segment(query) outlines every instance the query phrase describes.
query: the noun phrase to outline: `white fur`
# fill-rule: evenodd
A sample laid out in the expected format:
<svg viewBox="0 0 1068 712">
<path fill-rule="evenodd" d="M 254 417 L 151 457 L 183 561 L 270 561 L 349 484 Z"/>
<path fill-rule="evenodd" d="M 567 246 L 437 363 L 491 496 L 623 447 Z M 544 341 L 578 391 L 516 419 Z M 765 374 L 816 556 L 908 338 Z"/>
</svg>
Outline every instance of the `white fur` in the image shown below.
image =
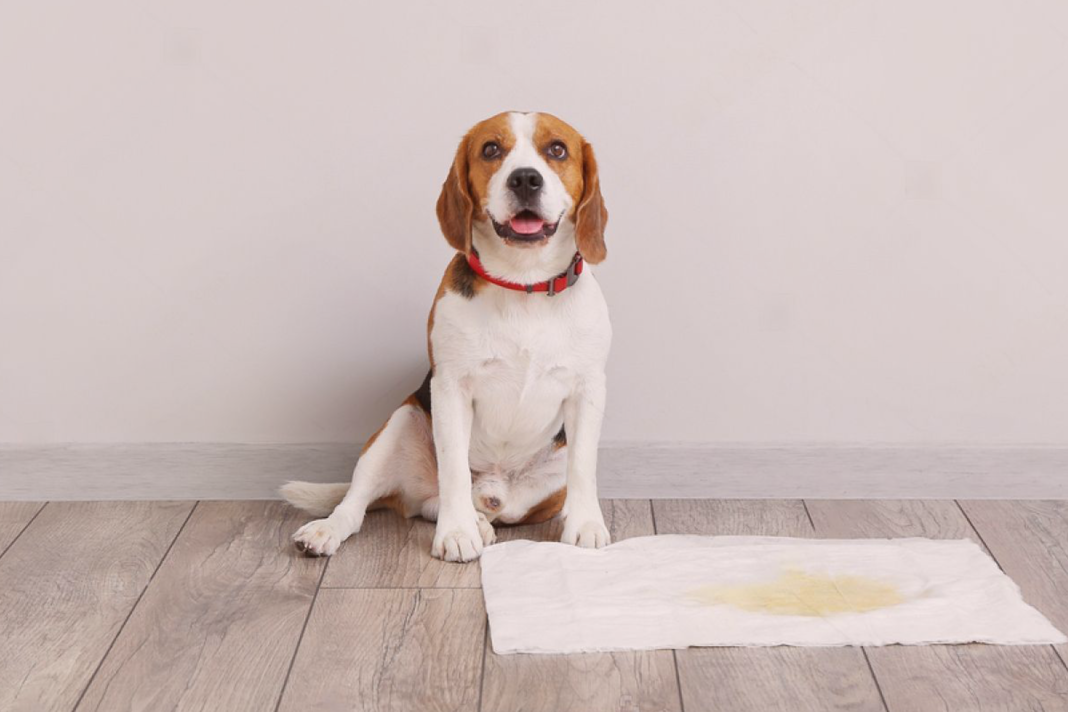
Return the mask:
<svg viewBox="0 0 1068 712">
<path fill-rule="evenodd" d="M 327 484 L 303 482 L 290 482 L 280 488 L 280 493 L 284 499 L 297 508 L 316 516 L 325 517 L 331 513 L 344 498 L 350 488 L 350 483 L 335 483 Z"/>
<path fill-rule="evenodd" d="M 514 521 L 567 483 L 562 541 L 586 547 L 602 547 L 610 541 L 596 495 L 597 448 L 605 402 L 605 366 L 612 336 L 607 306 L 595 277 L 588 269 L 572 287 L 554 296 L 514 291 L 486 283 L 472 299 L 447 290 L 436 304 L 430 338 L 435 365 L 431 385 L 432 419 L 413 405 L 400 406 L 357 464 L 350 489 L 338 503 L 340 488 L 293 483 L 282 490 L 288 501 L 319 515 L 336 505 L 329 517 L 306 524 L 294 536 L 300 546 L 312 554 L 328 555 L 361 526 L 367 506 L 379 497 L 401 491 L 410 514 L 438 520 L 431 553 L 452 562 L 473 560 L 494 537 L 490 520 Z M 532 248 L 508 245 L 483 221 L 476 224 L 472 239 L 488 272 L 522 284 L 543 280 L 565 271 L 575 252 L 574 223 L 566 217 L 546 243 Z M 544 174 L 543 210 L 567 211 L 573 203 L 565 188 L 534 147 L 532 138 L 537 115 L 511 114 L 510 120 L 517 142 L 491 180 L 486 208 L 502 223 L 512 218 L 503 179 L 515 168 L 533 166 Z M 551 442 L 563 425 L 568 439 L 567 449 L 555 449 Z M 491 497 L 500 501 L 499 508 L 487 505 Z"/>
<path fill-rule="evenodd" d="M 604 369 L 612 334 L 605 301 L 593 274 L 584 274 L 573 287 L 553 297 L 517 292 L 493 286 L 485 287 L 474 300 L 447 292 L 438 303 L 431 338 L 434 350 L 433 407 L 442 501 L 435 547 L 451 539 L 465 541 L 474 555 L 482 551 L 471 535 L 473 517 L 471 471 L 499 469 L 512 472 L 530 464 L 563 425 L 568 439 L 565 541 L 591 546 L 605 545 L 608 540 L 595 491 L 596 451 L 604 405 Z"/>
</svg>

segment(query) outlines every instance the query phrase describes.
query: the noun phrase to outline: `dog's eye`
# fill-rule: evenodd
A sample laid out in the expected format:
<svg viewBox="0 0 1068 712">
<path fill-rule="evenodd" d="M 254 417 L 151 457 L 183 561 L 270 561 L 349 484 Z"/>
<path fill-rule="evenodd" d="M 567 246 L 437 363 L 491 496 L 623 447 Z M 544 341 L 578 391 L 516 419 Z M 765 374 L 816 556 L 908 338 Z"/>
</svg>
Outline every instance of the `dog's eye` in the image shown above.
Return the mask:
<svg viewBox="0 0 1068 712">
<path fill-rule="evenodd" d="M 486 159 L 492 159 L 498 157 L 500 154 L 500 146 L 495 142 L 486 142 L 482 148 L 482 156 Z"/>
<path fill-rule="evenodd" d="M 567 157 L 567 148 L 565 144 L 559 141 L 555 141 L 550 144 L 547 150 L 548 156 L 553 159 L 562 160 Z"/>
</svg>

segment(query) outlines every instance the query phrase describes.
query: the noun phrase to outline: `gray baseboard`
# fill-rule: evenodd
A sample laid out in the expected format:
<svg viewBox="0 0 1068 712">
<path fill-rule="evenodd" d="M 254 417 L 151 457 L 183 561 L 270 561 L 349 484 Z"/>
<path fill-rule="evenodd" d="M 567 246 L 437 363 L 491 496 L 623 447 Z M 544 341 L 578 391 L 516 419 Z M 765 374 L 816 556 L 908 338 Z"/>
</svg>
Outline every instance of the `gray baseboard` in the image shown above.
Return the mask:
<svg viewBox="0 0 1068 712">
<path fill-rule="evenodd" d="M 607 443 L 602 447 L 599 482 L 602 497 L 627 498 L 956 498 L 1068 499 L 1068 447 L 1038 447 L 718 445 Z M 278 485 L 292 479 L 325 482 L 348 481 L 360 446 L 339 443 L 262 445 L 219 443 L 168 444 L 154 443 L 119 445 L 0 445 L 0 500 L 203 499 L 274 499 Z"/>
<path fill-rule="evenodd" d="M 644 498 L 666 497 L 880 499 L 908 498 L 949 499 L 1068 499 L 1068 447 L 1008 447 L 832 445 L 825 446 L 783 445 L 676 446 L 630 444 L 604 450 L 601 462 L 605 493 L 612 497 L 615 488 L 629 496 Z"/>
</svg>

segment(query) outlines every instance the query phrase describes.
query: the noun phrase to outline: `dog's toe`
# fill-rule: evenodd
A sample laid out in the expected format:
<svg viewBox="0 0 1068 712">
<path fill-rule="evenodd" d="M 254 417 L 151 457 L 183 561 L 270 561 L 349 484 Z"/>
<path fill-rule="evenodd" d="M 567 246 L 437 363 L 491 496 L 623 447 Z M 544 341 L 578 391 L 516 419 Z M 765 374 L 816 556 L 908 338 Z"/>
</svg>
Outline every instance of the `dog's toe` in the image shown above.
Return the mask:
<svg viewBox="0 0 1068 712">
<path fill-rule="evenodd" d="M 439 520 L 439 530 L 444 530 L 436 533 L 431 552 L 433 556 L 452 562 L 468 562 L 477 559 L 482 553 L 484 535 L 476 521 L 472 521 L 470 525 L 454 529 L 443 528 Z"/>
<path fill-rule="evenodd" d="M 488 546 L 494 543 L 496 538 L 495 530 L 492 524 L 485 515 L 480 512 L 478 520 L 478 527 L 482 540 L 484 546 Z"/>
<path fill-rule="evenodd" d="M 610 543 L 610 535 L 604 524 L 598 521 L 587 521 L 571 528 L 565 521 L 565 528 L 560 541 L 584 548 L 602 548 Z"/>
</svg>

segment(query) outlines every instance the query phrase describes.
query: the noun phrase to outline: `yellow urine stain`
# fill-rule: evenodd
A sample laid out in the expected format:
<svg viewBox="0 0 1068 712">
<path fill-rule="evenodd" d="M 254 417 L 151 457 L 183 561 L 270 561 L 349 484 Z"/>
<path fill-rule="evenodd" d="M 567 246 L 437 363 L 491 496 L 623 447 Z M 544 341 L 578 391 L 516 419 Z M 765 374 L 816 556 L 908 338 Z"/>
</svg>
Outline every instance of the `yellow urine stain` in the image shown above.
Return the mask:
<svg viewBox="0 0 1068 712">
<path fill-rule="evenodd" d="M 904 598 L 894 585 L 876 579 L 860 576 L 830 576 L 822 574 L 812 574 L 796 570 L 786 570 L 773 582 L 728 586 L 712 585 L 696 588 L 690 592 L 693 599 L 706 605 L 730 605 L 748 611 L 782 615 L 822 617 L 829 614 L 849 612 L 865 612 L 893 606 L 903 602 Z"/>
</svg>

